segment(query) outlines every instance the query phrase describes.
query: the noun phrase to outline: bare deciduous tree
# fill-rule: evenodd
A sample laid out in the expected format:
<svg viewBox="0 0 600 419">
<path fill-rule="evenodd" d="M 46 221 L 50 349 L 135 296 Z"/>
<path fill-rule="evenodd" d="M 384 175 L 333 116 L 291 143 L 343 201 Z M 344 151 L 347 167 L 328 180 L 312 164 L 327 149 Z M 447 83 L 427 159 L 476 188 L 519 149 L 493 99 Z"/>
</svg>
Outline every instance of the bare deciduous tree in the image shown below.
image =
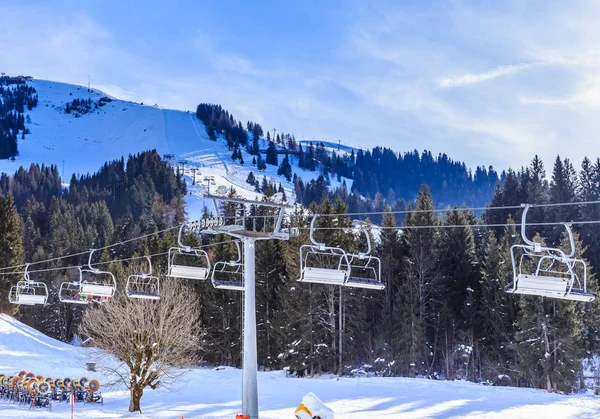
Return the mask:
<svg viewBox="0 0 600 419">
<path fill-rule="evenodd" d="M 130 412 L 141 411 L 140 402 L 145 388 L 167 388 L 186 372 L 180 368 L 193 365 L 199 360 L 200 348 L 200 309 L 193 290 L 178 281 L 172 280 L 161 284 L 161 298 L 157 301 L 129 298 L 123 293 L 118 293 L 110 302 L 94 307 L 90 307 L 85 316 L 80 327 L 80 333 L 91 338 L 99 351 L 98 365 L 113 375 L 130 390 Z"/>
</svg>

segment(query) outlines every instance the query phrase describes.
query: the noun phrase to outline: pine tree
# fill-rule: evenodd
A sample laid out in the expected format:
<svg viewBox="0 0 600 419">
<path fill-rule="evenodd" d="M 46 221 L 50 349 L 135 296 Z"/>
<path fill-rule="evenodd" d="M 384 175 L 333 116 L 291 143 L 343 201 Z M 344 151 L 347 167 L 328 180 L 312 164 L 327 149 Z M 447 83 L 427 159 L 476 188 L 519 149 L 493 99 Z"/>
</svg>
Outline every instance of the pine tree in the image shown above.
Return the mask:
<svg viewBox="0 0 600 419">
<path fill-rule="evenodd" d="M 21 220 L 15 206 L 12 193 L 9 193 L 6 198 L 0 195 L 0 266 L 3 267 L 17 266 L 22 264 L 23 260 L 23 247 L 21 235 Z M 9 289 L 12 283 L 20 279 L 14 275 L 0 275 L 0 313 L 15 313 L 17 307 L 8 305 L 8 297 Z M 8 270 L 3 273 L 8 273 Z"/>
<path fill-rule="evenodd" d="M 289 162 L 289 158 L 287 153 L 278 169 L 277 173 L 279 176 L 283 176 L 287 179 L 286 180 L 290 181 L 292 176 L 292 168 Z"/>
<path fill-rule="evenodd" d="M 513 374 L 515 370 L 515 355 L 512 343 L 515 339 L 515 325 L 518 307 L 519 297 L 505 292 L 504 288 L 512 279 L 513 274 L 510 261 L 509 238 L 517 236 L 514 224 L 504 230 L 504 234 L 499 241 L 495 235 L 490 233 L 486 238 L 485 248 L 481 268 L 481 297 L 477 315 L 478 321 L 478 343 L 480 347 L 482 378 L 494 382 L 505 382 L 504 377 L 508 378 L 510 383 L 517 384 L 518 377 Z M 508 224 L 513 223 L 510 218 Z"/>
<path fill-rule="evenodd" d="M 391 208 L 386 206 L 381 224 L 382 228 L 380 242 L 377 248 L 377 254 L 381 261 L 382 279 L 386 286 L 382 294 L 382 306 L 381 315 L 377 329 L 378 341 L 376 345 L 376 352 L 381 360 L 375 367 L 383 371 L 386 375 L 391 373 L 390 368 L 390 362 L 395 359 L 401 349 L 399 345 L 400 341 L 394 339 L 395 335 L 396 325 L 394 319 L 394 311 L 401 308 L 394 306 L 399 290 L 402 286 L 401 279 L 401 270 L 402 250 L 399 237 L 399 230 L 396 229 L 396 221 L 391 212 Z"/>
<path fill-rule="evenodd" d="M 263 171 L 266 170 L 266 165 L 260 153 L 259 152 L 257 159 L 257 168 L 259 171 Z"/>
<path fill-rule="evenodd" d="M 250 172 L 246 180 L 247 183 L 251 185 L 255 185 L 256 179 L 253 173 L 254 172 Z"/>
<path fill-rule="evenodd" d="M 278 164 L 278 160 L 276 147 L 274 142 L 269 142 L 266 155 L 266 164 L 274 165 L 277 166 Z"/>
<path fill-rule="evenodd" d="M 427 212 L 412 212 L 407 215 L 405 223 L 407 227 L 403 236 L 403 245 L 405 249 L 405 257 L 402 262 L 402 271 L 404 279 L 394 305 L 400 309 L 395 310 L 395 320 L 398 327 L 396 338 L 404 343 L 396 359 L 396 371 L 405 376 L 428 375 L 434 372 L 432 363 L 436 349 L 433 344 L 435 340 L 438 308 L 434 296 L 440 280 L 436 255 L 437 249 L 436 240 L 439 232 L 434 227 L 440 224 L 434 212 L 429 212 L 434 209 L 430 191 L 428 185 L 423 185 L 418 195 L 414 210 Z M 414 226 L 429 226 L 425 229 L 411 228 Z"/>
<path fill-rule="evenodd" d="M 474 378 L 474 357 L 477 355 L 475 314 L 480 293 L 479 276 L 475 268 L 475 251 L 474 238 L 465 213 L 456 209 L 447 213 L 444 224 L 448 226 L 466 226 L 462 227 L 442 228 L 440 238 L 440 247 L 439 268 L 441 279 L 438 286 L 434 292 L 434 298 L 439 308 L 438 329 L 441 339 L 437 339 L 443 370 L 447 378 L 458 376 Z"/>
</svg>

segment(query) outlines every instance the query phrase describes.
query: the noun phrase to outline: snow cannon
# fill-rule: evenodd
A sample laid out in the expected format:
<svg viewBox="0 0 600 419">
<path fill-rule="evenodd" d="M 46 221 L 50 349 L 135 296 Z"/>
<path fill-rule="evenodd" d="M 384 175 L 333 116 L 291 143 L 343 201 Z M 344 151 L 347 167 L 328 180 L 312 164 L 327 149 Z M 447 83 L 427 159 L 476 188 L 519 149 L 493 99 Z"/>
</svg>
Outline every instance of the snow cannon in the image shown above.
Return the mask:
<svg viewBox="0 0 600 419">
<path fill-rule="evenodd" d="M 74 380 L 73 379 L 72 387 L 76 389 L 82 390 L 85 389 L 87 384 L 89 380 L 85 377 L 81 377 Z"/>
<path fill-rule="evenodd" d="M 99 391 L 100 389 L 100 382 L 94 379 L 88 382 L 86 388 L 90 393 L 95 393 Z"/>
<path fill-rule="evenodd" d="M 295 412 L 295 417 L 298 419 L 334 419 L 334 412 L 328 407 L 313 393 L 308 393 L 303 397 L 302 402 L 298 407 Z"/>
<path fill-rule="evenodd" d="M 64 387 L 64 383 L 63 379 L 59 378 L 54 381 L 54 383 L 55 387 L 59 389 L 63 389 Z"/>
<path fill-rule="evenodd" d="M 23 378 L 19 376 L 14 376 L 10 381 L 10 386 L 16 388 L 19 386 L 19 382 L 23 380 Z"/>
<path fill-rule="evenodd" d="M 22 378 L 29 379 L 34 378 L 37 376 L 32 372 L 28 372 L 30 373 L 26 373 L 25 377 Z"/>
<path fill-rule="evenodd" d="M 35 389 L 36 393 L 42 396 L 44 396 L 48 395 L 52 392 L 52 388 L 50 384 L 46 381 L 42 380 L 40 380 L 35 383 Z"/>
<path fill-rule="evenodd" d="M 72 379 L 68 377 L 67 377 L 62 380 L 62 388 L 66 390 L 70 390 L 71 389 Z"/>
<path fill-rule="evenodd" d="M 22 378 L 24 378 L 27 374 L 28 373 L 24 370 L 22 370 L 15 375 L 18 376 Z"/>
<path fill-rule="evenodd" d="M 25 386 L 25 390 L 29 393 L 32 394 L 35 392 L 36 388 L 37 381 L 34 377 L 34 379 L 29 379 L 26 384 Z"/>
</svg>

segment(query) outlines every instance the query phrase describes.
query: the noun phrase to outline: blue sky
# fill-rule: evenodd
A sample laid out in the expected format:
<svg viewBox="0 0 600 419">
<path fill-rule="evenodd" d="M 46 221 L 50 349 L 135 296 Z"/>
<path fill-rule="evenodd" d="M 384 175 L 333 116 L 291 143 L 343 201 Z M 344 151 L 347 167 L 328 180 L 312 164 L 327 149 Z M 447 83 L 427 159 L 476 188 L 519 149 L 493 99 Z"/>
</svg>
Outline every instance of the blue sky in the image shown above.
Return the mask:
<svg viewBox="0 0 600 419">
<path fill-rule="evenodd" d="M 600 156 L 598 144 L 600 96 L 600 3 L 593 1 L 363 1 L 171 1 L 5 1 L 0 2 L 0 70 L 12 74 L 27 74 L 39 78 L 86 85 L 89 74 L 92 85 L 120 98 L 178 109 L 194 109 L 199 102 L 220 103 L 238 119 L 258 121 L 264 128 L 293 133 L 298 137 L 325 139 L 366 147 L 381 145 L 400 151 L 428 149 L 466 162 L 470 166 L 491 164 L 498 168 L 525 166 L 536 152 L 542 156 L 549 171 L 557 154 L 571 159 L 578 166 L 584 155 Z"/>
</svg>

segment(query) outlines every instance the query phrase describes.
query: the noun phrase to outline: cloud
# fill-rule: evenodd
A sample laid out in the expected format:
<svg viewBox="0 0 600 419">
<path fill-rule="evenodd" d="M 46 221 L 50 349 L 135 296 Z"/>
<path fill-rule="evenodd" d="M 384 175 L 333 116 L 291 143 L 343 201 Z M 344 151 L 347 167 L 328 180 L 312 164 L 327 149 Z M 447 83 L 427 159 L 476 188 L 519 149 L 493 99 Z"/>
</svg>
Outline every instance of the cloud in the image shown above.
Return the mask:
<svg viewBox="0 0 600 419">
<path fill-rule="evenodd" d="M 210 65 L 217 70 L 237 73 L 249 76 L 260 76 L 264 75 L 264 71 L 257 69 L 255 65 L 249 60 L 245 58 L 241 55 L 227 50 L 223 47 L 219 46 L 218 39 L 203 32 L 198 32 L 191 44 L 195 50 L 203 55 Z"/>
<path fill-rule="evenodd" d="M 546 65 L 548 63 L 523 63 L 519 64 L 501 66 L 486 72 L 461 75 L 459 76 L 438 78 L 437 83 L 440 88 L 452 88 L 466 85 L 475 84 L 495 79 L 499 77 L 516 74 L 529 69 Z"/>
</svg>

